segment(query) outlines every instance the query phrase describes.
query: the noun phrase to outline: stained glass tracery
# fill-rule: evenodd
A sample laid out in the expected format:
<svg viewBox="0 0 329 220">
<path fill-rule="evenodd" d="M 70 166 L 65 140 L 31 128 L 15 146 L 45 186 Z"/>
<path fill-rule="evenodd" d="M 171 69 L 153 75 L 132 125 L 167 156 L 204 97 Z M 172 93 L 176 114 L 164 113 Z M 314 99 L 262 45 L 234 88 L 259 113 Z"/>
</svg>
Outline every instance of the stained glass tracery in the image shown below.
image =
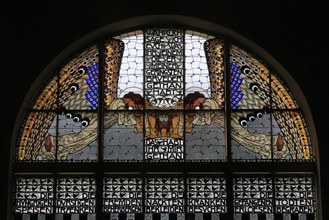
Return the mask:
<svg viewBox="0 0 329 220">
<path fill-rule="evenodd" d="M 186 217 L 194 219 L 218 219 L 227 218 L 227 179 L 222 177 L 206 175 L 183 178 L 176 174 L 172 176 L 153 176 L 146 177 L 108 176 L 103 178 L 102 199 L 102 212 L 110 219 L 157 219 L 159 216 L 161 220 L 168 218 L 181 219 Z M 245 218 L 252 219 L 263 219 L 270 220 L 275 218 L 302 219 L 313 219 L 316 208 L 314 178 L 313 176 L 294 175 L 262 176 L 241 175 L 233 178 L 233 208 L 235 219 Z M 17 219 L 24 215 L 28 219 L 36 214 L 40 215 L 40 219 L 50 219 L 54 213 L 57 219 L 62 219 L 64 215 L 71 219 L 95 219 L 96 197 L 96 183 L 94 178 L 75 175 L 71 177 L 62 176 L 55 180 L 52 176 L 46 177 L 29 177 L 21 176 L 17 177 L 15 185 L 15 211 Z M 300 217 L 295 218 L 296 214 Z"/>
<path fill-rule="evenodd" d="M 17 144 L 17 160 L 23 162 L 29 161 L 60 162 L 74 161 L 104 164 L 108 162 L 135 162 L 152 166 L 151 162 L 192 162 L 273 161 L 313 161 L 313 152 L 309 131 L 299 104 L 283 81 L 269 66 L 255 55 L 239 46 L 208 34 L 176 28 L 151 28 L 122 34 L 107 40 L 101 45 L 89 47 L 70 60 L 52 77 L 43 86 L 35 97 L 25 118 Z M 96 201 L 102 201 L 102 215 L 109 219 L 151 219 L 169 220 L 174 219 L 226 219 L 230 205 L 235 219 L 254 219 L 295 218 L 297 212 L 300 219 L 313 219 L 316 211 L 314 177 L 251 176 L 217 177 L 212 176 L 190 177 L 183 175 L 120 177 L 102 174 L 101 190 L 96 188 L 96 179 L 83 177 L 29 178 L 17 178 L 16 185 L 15 212 L 18 218 L 35 219 L 35 213 L 43 214 L 39 220 L 51 218 L 54 214 L 58 219 L 96 219 Z M 226 181 L 233 181 L 231 199 L 228 186 Z M 96 198 L 96 190 L 102 191 L 102 200 Z"/>
<path fill-rule="evenodd" d="M 225 91 L 224 44 L 222 40 L 209 35 L 189 30 L 185 31 L 178 29 L 159 28 L 155 29 L 140 30 L 116 36 L 114 40 L 108 40 L 105 44 L 104 99 L 104 143 L 98 143 L 98 124 L 99 62 L 99 51 L 96 46 L 90 47 L 68 62 L 48 83 L 39 93 L 39 97 L 35 99 L 35 112 L 28 114 L 19 142 L 18 160 L 97 160 L 98 144 L 104 146 L 104 159 L 122 161 L 145 161 L 225 160 L 227 154 L 225 137 Z M 263 62 L 250 53 L 236 45 L 229 45 L 229 104 L 232 111 L 230 120 L 232 144 L 232 158 L 238 160 L 302 159 L 307 160 L 312 159 L 312 153 L 308 130 L 300 112 L 291 110 L 298 110 L 298 104 L 284 84 Z M 216 149 L 209 149 L 214 145 L 203 141 L 212 139 L 211 134 L 215 134 L 213 141 L 218 143 Z M 112 113 L 113 110 L 135 110 L 133 114 Z M 129 135 L 125 141 L 115 138 L 114 133 Z M 208 109 L 222 111 L 209 116 L 203 111 Z M 38 112 L 43 109 L 53 109 L 53 112 Z M 87 156 L 84 152 L 89 152 L 94 155 Z M 66 148 L 63 154 L 64 143 Z"/>
</svg>

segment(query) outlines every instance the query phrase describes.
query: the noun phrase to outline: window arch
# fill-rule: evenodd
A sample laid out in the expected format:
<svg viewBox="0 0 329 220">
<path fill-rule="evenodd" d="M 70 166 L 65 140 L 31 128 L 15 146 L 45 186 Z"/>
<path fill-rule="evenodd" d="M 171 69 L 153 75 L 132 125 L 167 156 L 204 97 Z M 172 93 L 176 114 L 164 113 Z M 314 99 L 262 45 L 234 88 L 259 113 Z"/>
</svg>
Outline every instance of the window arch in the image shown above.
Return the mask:
<svg viewBox="0 0 329 220">
<path fill-rule="evenodd" d="M 14 140 L 16 152 L 14 165 L 15 183 L 15 196 L 12 215 L 17 219 L 26 218 L 49 219 L 53 217 L 60 219 L 184 219 L 270 219 L 277 218 L 316 219 L 316 174 L 314 129 L 308 112 L 308 108 L 298 87 L 282 67 L 257 46 L 235 33 L 202 21 L 196 26 L 180 17 L 166 17 L 155 17 L 154 23 L 144 22 L 151 17 L 135 18 L 135 27 L 118 28 L 117 23 L 94 32 L 75 44 L 56 59 L 44 73 L 47 77 L 26 103 L 27 111 L 22 112 L 21 125 Z"/>
</svg>

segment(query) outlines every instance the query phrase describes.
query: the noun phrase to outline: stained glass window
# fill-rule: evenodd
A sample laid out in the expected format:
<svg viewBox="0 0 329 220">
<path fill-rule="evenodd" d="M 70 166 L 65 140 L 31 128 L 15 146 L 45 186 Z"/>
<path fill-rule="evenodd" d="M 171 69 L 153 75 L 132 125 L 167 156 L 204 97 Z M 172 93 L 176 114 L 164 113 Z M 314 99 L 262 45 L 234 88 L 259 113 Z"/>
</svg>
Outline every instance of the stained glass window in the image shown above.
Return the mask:
<svg viewBox="0 0 329 220">
<path fill-rule="evenodd" d="M 46 79 L 27 107 L 16 142 L 15 179 L 12 215 L 18 220 L 69 220 L 87 219 L 136 220 L 141 219 L 154 220 L 191 219 L 198 220 L 209 219 L 213 220 L 232 219 L 239 220 L 316 219 L 317 206 L 314 155 L 310 132 L 302 107 L 290 90 L 287 83 L 266 60 L 228 37 L 217 34 L 178 27 L 159 27 L 142 28 L 109 35 L 94 43 L 78 50 Z M 43 165 L 42 169 L 37 168 L 40 161 Z"/>
<path fill-rule="evenodd" d="M 224 41 L 211 35 L 189 30 L 160 28 L 154 29 L 139 30 L 117 36 L 105 42 L 103 58 L 105 62 L 102 78 L 103 97 L 102 110 L 98 109 L 100 88 L 99 46 L 89 47 L 71 60 L 39 91 L 32 105 L 32 110 L 26 117 L 26 121 L 22 128 L 17 155 L 18 160 L 57 160 L 80 161 L 89 161 L 98 160 L 99 144 L 102 144 L 102 159 L 112 161 L 221 161 L 227 160 L 227 144 L 225 134 L 225 124 L 230 124 L 232 158 L 240 161 L 281 160 L 313 160 L 313 153 L 308 130 L 297 102 L 277 74 L 256 56 L 236 45 L 229 45 L 229 65 L 227 71 L 224 62 Z M 99 137 L 98 124 L 101 119 L 103 123 L 103 138 Z M 229 119 L 224 109 L 227 104 L 230 108 Z M 225 102 L 225 96 L 231 97 Z"/>
</svg>

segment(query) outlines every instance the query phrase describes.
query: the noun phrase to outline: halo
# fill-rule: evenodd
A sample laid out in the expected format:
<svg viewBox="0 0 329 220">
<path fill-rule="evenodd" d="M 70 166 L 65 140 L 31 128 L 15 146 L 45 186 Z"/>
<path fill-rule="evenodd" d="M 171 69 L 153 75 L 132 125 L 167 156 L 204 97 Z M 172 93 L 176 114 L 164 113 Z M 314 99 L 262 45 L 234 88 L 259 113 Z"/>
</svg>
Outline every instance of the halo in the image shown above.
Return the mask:
<svg viewBox="0 0 329 220">
<path fill-rule="evenodd" d="M 122 90 L 118 90 L 118 94 L 117 97 L 121 98 L 126 94 L 130 92 L 135 92 L 133 93 L 139 94 L 143 96 L 143 89 L 138 87 L 130 87 Z"/>
<path fill-rule="evenodd" d="M 186 89 L 185 95 L 189 94 L 190 93 L 199 92 L 203 94 L 207 98 L 212 96 L 204 89 L 200 87 L 190 87 Z"/>
<path fill-rule="evenodd" d="M 121 91 L 120 93 L 118 89 L 118 97 L 122 97 L 126 94 L 130 92 L 133 92 L 139 94 L 143 96 L 143 89 L 138 87 L 130 87 L 123 90 L 119 90 Z M 205 97 L 211 97 L 211 96 L 208 91 L 200 87 L 189 87 L 188 89 L 187 87 L 185 94 L 193 93 L 197 91 L 205 95 Z"/>
</svg>

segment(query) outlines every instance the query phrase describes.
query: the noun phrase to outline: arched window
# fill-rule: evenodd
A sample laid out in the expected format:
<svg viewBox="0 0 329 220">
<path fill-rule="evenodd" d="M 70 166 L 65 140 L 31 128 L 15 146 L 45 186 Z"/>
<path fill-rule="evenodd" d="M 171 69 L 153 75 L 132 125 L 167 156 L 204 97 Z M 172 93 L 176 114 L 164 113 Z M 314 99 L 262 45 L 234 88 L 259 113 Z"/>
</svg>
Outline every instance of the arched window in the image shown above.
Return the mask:
<svg viewBox="0 0 329 220">
<path fill-rule="evenodd" d="M 317 166 L 315 160 L 317 146 L 310 112 L 300 90 L 288 73 L 272 58 L 256 45 L 233 32 L 203 21 L 174 19 L 165 16 L 136 18 L 133 26 L 127 21 L 105 27 L 92 33 L 74 44 L 55 59 L 39 78 L 43 81 L 32 88 L 23 105 L 13 146 L 16 150 L 13 168 L 12 208 L 8 214 L 16 219 L 56 219 L 60 220 L 77 219 L 179 219 L 242 219 L 268 220 L 275 219 L 317 219 Z"/>
</svg>

